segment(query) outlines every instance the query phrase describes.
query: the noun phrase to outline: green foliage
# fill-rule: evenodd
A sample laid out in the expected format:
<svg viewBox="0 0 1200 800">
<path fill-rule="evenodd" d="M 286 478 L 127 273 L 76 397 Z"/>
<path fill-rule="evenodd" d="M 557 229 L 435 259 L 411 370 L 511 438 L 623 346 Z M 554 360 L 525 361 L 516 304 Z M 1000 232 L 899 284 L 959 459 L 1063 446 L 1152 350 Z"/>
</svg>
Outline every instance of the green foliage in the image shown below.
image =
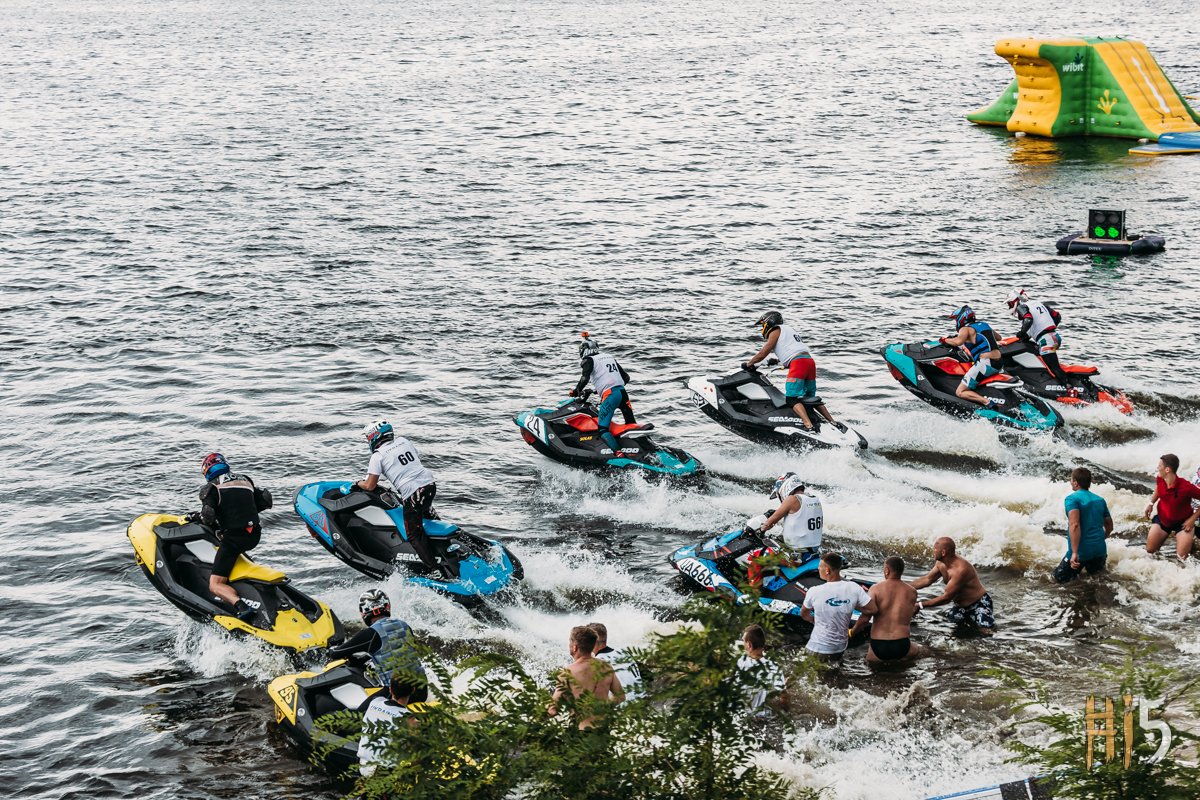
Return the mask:
<svg viewBox="0 0 1200 800">
<path fill-rule="evenodd" d="M 1040 712 L 1034 718 L 1012 723 L 1011 727 L 1036 723 L 1048 726 L 1057 738 L 1046 747 L 1012 741 L 1006 745 L 1016 756 L 1009 760 L 1030 765 L 1054 778 L 1053 797 L 1086 800 L 1193 800 L 1200 796 L 1200 768 L 1177 758 L 1174 753 L 1182 746 L 1194 745 L 1199 738 L 1164 721 L 1172 733 L 1172 751 L 1155 764 L 1151 760 L 1159 746 L 1159 732 L 1142 730 L 1137 707 L 1131 708 L 1133 726 L 1132 757 L 1129 769 L 1124 766 L 1126 695 L 1134 697 L 1135 702 L 1168 705 L 1181 703 L 1189 705 L 1193 714 L 1199 712 L 1196 677 L 1186 678 L 1181 672 L 1150 662 L 1155 645 L 1124 645 L 1124 658 L 1120 665 L 1106 665 L 1089 674 L 1099 681 L 1094 693 L 1101 711 L 1105 695 L 1114 702 L 1115 759 L 1105 764 L 1103 740 L 1098 736 L 1093 743 L 1093 766 L 1088 770 L 1084 698 L 1078 698 L 1075 710 L 1056 709 L 1044 683 L 1024 679 L 1010 669 L 993 663 L 983 674 L 998 680 L 1005 691 L 1004 702 L 1013 713 L 1028 709 Z"/>
<path fill-rule="evenodd" d="M 553 683 L 529 675 L 516 659 L 490 653 L 461 662 L 453 674 L 435 658 L 425 657 L 426 668 L 437 677 L 430 685 L 430 702 L 413 714 L 416 724 L 368 724 L 366 733 L 393 767 L 357 781 L 351 797 L 488 800 L 519 796 L 525 800 L 581 800 L 585 798 L 618 798 L 632 800 L 777 800 L 819 797 L 819 792 L 790 786 L 782 776 L 755 766 L 756 740 L 744 731 L 748 694 L 766 686 L 764 670 L 741 670 L 736 667 L 742 630 L 748 623 L 771 624 L 757 608 L 695 598 L 684 607 L 684 625 L 674 633 L 655 637 L 648 647 L 627 654 L 654 678 L 629 688 L 641 696 L 617 707 L 588 695 L 576 700 L 569 691 L 559 699 L 557 716 L 548 714 Z M 320 719 L 323 729 L 357 735 L 355 714 L 348 711 Z M 451 696 L 440 688 L 456 684 L 467 687 Z M 809 660 L 804 659 L 802 674 L 816 674 Z"/>
</svg>

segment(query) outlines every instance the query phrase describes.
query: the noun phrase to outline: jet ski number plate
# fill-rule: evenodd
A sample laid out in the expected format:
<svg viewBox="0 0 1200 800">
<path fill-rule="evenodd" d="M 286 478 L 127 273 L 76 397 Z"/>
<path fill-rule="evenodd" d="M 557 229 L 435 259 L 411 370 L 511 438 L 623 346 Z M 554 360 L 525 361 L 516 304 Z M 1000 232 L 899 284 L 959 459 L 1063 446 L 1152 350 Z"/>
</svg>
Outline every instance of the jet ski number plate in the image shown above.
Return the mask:
<svg viewBox="0 0 1200 800">
<path fill-rule="evenodd" d="M 679 570 L 702 586 L 710 590 L 714 590 L 714 583 L 711 571 L 704 566 L 698 559 L 692 558 L 687 558 L 676 563 Z"/>
<path fill-rule="evenodd" d="M 525 426 L 528 431 L 545 443 L 546 437 L 545 423 L 543 419 L 531 414 L 525 419 Z"/>
</svg>

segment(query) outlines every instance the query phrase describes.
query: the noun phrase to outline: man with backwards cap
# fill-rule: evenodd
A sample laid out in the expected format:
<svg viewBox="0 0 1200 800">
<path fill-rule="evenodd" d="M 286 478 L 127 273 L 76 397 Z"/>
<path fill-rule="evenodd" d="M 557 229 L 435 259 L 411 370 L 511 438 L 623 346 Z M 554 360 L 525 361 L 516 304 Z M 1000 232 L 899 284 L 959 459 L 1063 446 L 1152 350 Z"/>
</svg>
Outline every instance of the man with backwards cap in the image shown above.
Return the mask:
<svg viewBox="0 0 1200 800">
<path fill-rule="evenodd" d="M 249 606 L 229 583 L 229 576 L 239 556 L 253 549 L 259 543 L 261 534 L 259 511 L 272 508 L 272 499 L 269 490 L 256 488 L 250 476 L 233 473 L 222 454 L 212 453 L 203 459 L 202 469 L 206 483 L 201 487 L 199 495 L 202 505 L 200 520 L 216 530 L 220 538 L 210 577 L 209 588 L 215 597 L 233 606 L 239 620 L 248 623 L 255 618 L 257 610 Z"/>
</svg>

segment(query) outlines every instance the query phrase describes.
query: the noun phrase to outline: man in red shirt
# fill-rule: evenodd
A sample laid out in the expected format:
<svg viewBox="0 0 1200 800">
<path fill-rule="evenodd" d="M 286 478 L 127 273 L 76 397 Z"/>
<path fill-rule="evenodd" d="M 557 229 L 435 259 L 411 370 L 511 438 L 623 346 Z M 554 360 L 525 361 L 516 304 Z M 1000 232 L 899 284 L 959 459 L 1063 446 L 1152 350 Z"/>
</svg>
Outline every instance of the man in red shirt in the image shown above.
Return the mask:
<svg viewBox="0 0 1200 800">
<path fill-rule="evenodd" d="M 1151 554 L 1157 553 L 1164 542 L 1173 533 L 1176 537 L 1177 556 L 1181 562 L 1189 558 L 1194 543 L 1196 523 L 1200 515 L 1200 509 L 1193 510 L 1191 499 L 1200 500 L 1200 488 L 1177 476 L 1179 460 L 1175 454 L 1162 455 L 1158 467 L 1156 488 L 1145 510 L 1145 516 L 1152 521 L 1145 550 Z M 1158 505 L 1158 512 L 1150 519 L 1156 501 Z"/>
</svg>

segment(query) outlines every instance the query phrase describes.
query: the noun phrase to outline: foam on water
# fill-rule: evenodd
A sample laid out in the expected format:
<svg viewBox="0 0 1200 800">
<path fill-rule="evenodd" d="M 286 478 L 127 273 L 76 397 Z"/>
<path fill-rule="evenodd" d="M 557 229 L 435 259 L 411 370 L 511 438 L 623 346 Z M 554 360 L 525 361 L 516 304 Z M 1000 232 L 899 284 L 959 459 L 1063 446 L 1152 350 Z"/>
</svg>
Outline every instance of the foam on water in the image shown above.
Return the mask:
<svg viewBox="0 0 1200 800">
<path fill-rule="evenodd" d="M 279 675 L 295 671 L 294 666 L 285 652 L 259 639 L 248 636 L 237 637 L 214 624 L 204 624 L 184 618 L 177 627 L 174 642 L 175 655 L 197 673 L 210 678 L 231 673 L 235 673 L 259 682 L 268 682 Z"/>
</svg>

